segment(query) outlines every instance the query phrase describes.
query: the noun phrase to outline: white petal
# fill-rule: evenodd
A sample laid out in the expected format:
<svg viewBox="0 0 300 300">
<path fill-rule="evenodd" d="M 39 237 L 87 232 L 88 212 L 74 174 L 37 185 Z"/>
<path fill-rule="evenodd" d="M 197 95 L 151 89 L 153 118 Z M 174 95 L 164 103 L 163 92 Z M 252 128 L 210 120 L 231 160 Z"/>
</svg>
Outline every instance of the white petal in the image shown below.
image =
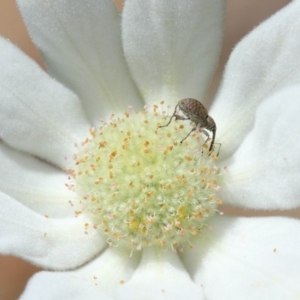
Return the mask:
<svg viewBox="0 0 300 300">
<path fill-rule="evenodd" d="M 0 142 L 0 190 L 13 198 L 21 202 L 29 208 L 40 214 L 52 217 L 59 217 L 74 216 L 74 211 L 79 209 L 75 193 L 66 188 L 65 183 L 68 182 L 67 177 L 62 171 L 29 155 L 17 151 L 7 146 L 2 142 Z"/>
<path fill-rule="evenodd" d="M 108 297 L 113 298 L 113 293 L 116 287 L 121 285 L 129 280 L 139 261 L 139 255 L 133 255 L 131 258 L 129 252 L 123 252 L 119 249 L 108 248 L 96 258 L 85 265 L 73 271 L 65 272 L 55 272 L 55 278 L 51 278 L 51 274 L 41 273 L 35 279 L 35 280 L 30 283 L 30 290 L 41 289 L 47 291 L 48 294 L 56 295 L 61 288 L 59 281 L 63 282 L 67 281 L 70 286 L 65 286 L 66 293 L 71 293 L 76 291 L 76 283 L 83 283 L 87 286 L 83 290 L 86 291 L 88 287 L 96 287 L 99 292 L 103 293 Z M 50 280 L 54 282 L 57 281 L 57 288 L 52 286 L 52 290 L 48 290 L 48 282 L 42 280 L 45 276 L 50 278 Z M 87 294 L 85 299 L 90 299 L 90 294 Z M 82 297 L 81 293 L 78 294 Z"/>
<path fill-rule="evenodd" d="M 223 162 L 228 167 L 224 177 L 225 179 L 224 185 L 221 191 L 221 196 L 225 203 L 229 203 L 250 208 L 261 209 L 290 209 L 300 205 L 300 144 L 298 140 L 300 129 L 300 85 L 283 90 L 268 99 L 259 106 L 256 114 L 254 127 L 231 158 Z"/>
<path fill-rule="evenodd" d="M 32 277 L 29 282 L 25 290 L 21 296 L 19 300 L 56 300 L 60 299 L 69 300 L 114 300 L 106 295 L 98 288 L 96 284 L 92 284 L 74 276 L 70 276 L 68 272 L 64 273 L 50 272 L 39 272 Z"/>
<path fill-rule="evenodd" d="M 77 96 L 54 80 L 49 77 L 40 67 L 17 48 L 6 40 L 0 37 L 0 63 L 1 67 L 0 78 L 0 136 L 5 142 L 13 147 L 30 153 L 58 165 L 64 164 L 64 156 L 70 156 L 73 152 L 72 147 L 74 143 L 88 134 L 88 122 L 81 107 L 80 101 Z"/>
<path fill-rule="evenodd" d="M 137 92 L 128 70 L 122 49 L 120 27 L 120 18 L 114 6 L 112 1 L 102 1 L 92 0 L 88 1 L 58 0 L 17 0 L 19 6 L 33 41 L 41 51 L 50 73 L 60 81 L 77 93 L 83 102 L 84 107 L 89 116 L 95 122 L 108 113 L 125 108 L 130 104 L 136 107 L 142 106 L 142 101 Z"/>
<path fill-rule="evenodd" d="M 26 290 L 26 296 L 38 294 L 40 298 L 49 294 L 52 298 L 48 299 L 58 299 L 54 297 L 60 294 L 71 295 L 73 293 L 77 293 L 77 284 L 79 284 L 83 291 L 78 293 L 79 299 L 89 299 L 94 295 L 92 292 L 98 293 L 104 295 L 109 299 L 113 299 L 113 293 L 116 286 L 120 286 L 129 280 L 139 261 L 139 255 L 134 255 L 130 258 L 130 253 L 118 249 L 108 248 L 96 258 L 85 265 L 76 270 L 67 272 L 58 272 L 52 273 L 46 272 L 42 272 L 36 275 L 30 282 Z M 66 296 L 64 299 L 72 299 Z M 84 282 L 84 286 L 80 284 Z M 49 280 L 51 284 L 49 287 Z M 85 298 L 83 296 L 85 292 Z"/>
<path fill-rule="evenodd" d="M 192 300 L 199 300 L 204 299 L 201 287 L 196 285 L 191 279 L 179 259 L 178 255 L 172 252 L 164 252 L 160 254 L 156 253 L 154 249 L 143 249 L 142 259 L 140 265 L 129 282 L 117 287 L 116 289 L 115 298 L 119 300 L 136 299 L 151 300 L 155 299 L 156 300 L 164 299 L 177 300 L 187 299 Z"/>
<path fill-rule="evenodd" d="M 129 281 L 137 266 L 139 262 L 140 258 L 140 253 L 135 253 L 132 255 L 128 252 L 122 249 L 114 248 L 108 248 L 95 259 L 86 265 L 77 270 L 68 273 L 73 273 L 73 277 L 74 276 L 92 284 L 96 284 L 98 288 L 108 296 L 112 297 L 115 290 L 117 286 L 121 286 L 125 281 L 125 283 Z"/>
<path fill-rule="evenodd" d="M 196 1 L 192 0 L 183 1 L 151 0 L 144 1 L 132 0 L 127 0 L 123 11 L 122 26 L 122 32 L 125 55 L 134 78 L 142 94 L 147 102 L 164 100 L 175 104 L 182 98 L 192 97 L 203 101 L 211 78 L 217 64 L 222 40 L 224 4 L 224 0 L 200 0 Z"/>
<path fill-rule="evenodd" d="M 300 39 L 297 37 L 300 29 L 300 0 L 292 2 L 269 19 L 256 28 L 237 45 L 230 57 L 225 73 L 222 86 L 211 110 L 210 114 L 216 122 L 218 128 L 217 133 L 217 142 L 223 143 L 221 154 L 224 158 L 233 153 L 253 126 L 255 112 L 258 104 L 279 90 L 296 83 L 300 83 L 300 67 L 298 62 L 300 61 Z"/>
<path fill-rule="evenodd" d="M 84 216 L 76 218 L 62 219 L 53 219 L 40 216 L 1 192 L 0 193 L 0 200 L 1 204 L 0 215 L 0 253 L 7 255 L 14 255 L 22 258 L 36 265 L 46 268 L 61 270 L 77 267 L 85 263 L 102 250 L 106 246 L 106 241 L 102 239 L 98 231 L 92 228 L 92 223 Z M 86 224 L 89 223 L 89 229 L 86 233 Z"/>
<path fill-rule="evenodd" d="M 293 300 L 299 299 L 300 291 L 299 279 L 300 261 L 300 254 L 298 250 L 300 246 L 300 220 L 279 217 L 259 218 L 234 218 L 220 217 L 214 219 L 212 231 L 208 232 L 198 243 L 194 250 L 185 252 L 183 256 L 186 265 L 196 282 L 202 286 L 206 299 L 241 299 L 245 300 L 264 299 L 280 300 L 285 299 Z"/>
</svg>

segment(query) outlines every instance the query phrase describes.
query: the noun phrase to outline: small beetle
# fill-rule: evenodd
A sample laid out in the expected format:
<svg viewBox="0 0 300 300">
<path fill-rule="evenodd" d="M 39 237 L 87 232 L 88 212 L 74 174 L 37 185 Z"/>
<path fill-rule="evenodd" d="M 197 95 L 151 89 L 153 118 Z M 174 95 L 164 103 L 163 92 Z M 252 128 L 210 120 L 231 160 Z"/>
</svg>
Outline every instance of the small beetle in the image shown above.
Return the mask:
<svg viewBox="0 0 300 300">
<path fill-rule="evenodd" d="M 176 120 L 189 120 L 196 124 L 196 125 L 180 143 L 181 143 L 194 131 L 201 128 L 203 133 L 207 136 L 204 146 L 209 138 L 209 134 L 204 128 L 212 132 L 212 140 L 209 148 L 209 152 L 211 152 L 213 148 L 216 134 L 216 125 L 214 120 L 208 114 L 207 109 L 203 106 L 201 102 L 195 99 L 190 98 L 186 98 L 179 101 L 175 108 L 174 112 L 169 121 L 166 125 L 160 126 L 158 128 L 166 127 L 171 123 L 171 119 L 175 117 Z M 177 108 L 181 110 L 186 117 L 180 116 L 176 114 Z"/>
</svg>

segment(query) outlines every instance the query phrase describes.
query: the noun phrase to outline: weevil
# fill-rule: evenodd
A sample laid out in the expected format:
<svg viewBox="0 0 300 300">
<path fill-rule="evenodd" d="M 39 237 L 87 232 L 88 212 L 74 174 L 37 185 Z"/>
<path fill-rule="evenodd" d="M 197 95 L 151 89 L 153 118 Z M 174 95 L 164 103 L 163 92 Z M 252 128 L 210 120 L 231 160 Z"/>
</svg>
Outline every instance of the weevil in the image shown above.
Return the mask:
<svg viewBox="0 0 300 300">
<path fill-rule="evenodd" d="M 195 99 L 190 98 L 186 98 L 179 101 L 175 108 L 174 112 L 169 121 L 166 125 L 160 126 L 157 128 L 167 127 L 171 122 L 174 116 L 176 120 L 189 120 L 193 122 L 196 126 L 188 133 L 186 137 L 182 139 L 180 143 L 181 143 L 194 131 L 198 129 L 202 129 L 202 131 L 207 137 L 204 146 L 209 138 L 209 133 L 204 129 L 206 129 L 212 132 L 212 140 L 209 148 L 209 152 L 211 152 L 213 148 L 216 134 L 216 126 L 215 122 L 212 117 L 209 116 L 207 110 L 201 102 Z M 186 116 L 184 117 L 177 114 L 177 109 L 178 107 L 183 113 Z M 220 147 L 218 153 L 219 155 Z M 220 146 L 221 148 L 221 143 Z"/>
</svg>

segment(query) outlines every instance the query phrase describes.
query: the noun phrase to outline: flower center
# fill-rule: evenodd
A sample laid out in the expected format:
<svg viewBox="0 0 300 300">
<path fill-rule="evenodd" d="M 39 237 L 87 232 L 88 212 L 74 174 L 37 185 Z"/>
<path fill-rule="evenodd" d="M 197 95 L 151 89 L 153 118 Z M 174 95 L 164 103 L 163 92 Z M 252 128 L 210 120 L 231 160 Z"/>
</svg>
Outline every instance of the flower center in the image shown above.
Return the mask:
<svg viewBox="0 0 300 300">
<path fill-rule="evenodd" d="M 180 142 L 192 128 L 190 124 L 182 121 L 172 121 L 169 126 L 158 129 L 159 125 L 163 125 L 170 119 L 162 114 L 163 102 L 161 107 L 155 105 L 142 112 L 125 112 L 123 117 L 113 117 L 107 122 L 103 122 L 101 127 L 97 130 L 91 128 L 89 137 L 77 147 L 78 152 L 74 157 L 74 168 L 68 170 L 75 191 L 83 207 L 82 211 L 76 213 L 85 213 L 90 215 L 94 223 L 94 227 L 99 229 L 105 235 L 110 246 L 123 246 L 138 250 L 148 246 L 163 248 L 168 247 L 181 250 L 187 244 L 192 245 L 193 238 L 208 228 L 207 219 L 216 213 L 218 204 L 222 204 L 218 194 L 221 176 L 220 170 L 216 165 L 217 156 L 213 153 L 208 153 L 208 147 L 203 145 L 202 134 L 198 132 L 193 133 L 181 144 Z"/>
</svg>

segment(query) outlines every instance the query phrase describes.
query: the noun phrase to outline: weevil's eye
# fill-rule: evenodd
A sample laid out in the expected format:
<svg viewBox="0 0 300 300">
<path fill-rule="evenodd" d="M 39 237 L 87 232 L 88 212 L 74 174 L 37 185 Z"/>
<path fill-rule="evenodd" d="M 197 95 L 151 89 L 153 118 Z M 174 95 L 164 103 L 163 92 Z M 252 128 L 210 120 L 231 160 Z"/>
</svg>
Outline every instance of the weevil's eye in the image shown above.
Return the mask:
<svg viewBox="0 0 300 300">
<path fill-rule="evenodd" d="M 100 234 L 105 235 L 109 245 L 139 250 L 144 247 L 153 246 L 161 249 L 170 247 L 174 249 L 192 245 L 193 238 L 206 230 L 209 218 L 217 212 L 217 207 L 221 202 L 218 193 L 222 176 L 220 170 L 216 165 L 215 157 L 209 155 L 207 151 L 202 154 L 199 148 L 199 135 L 193 133 L 188 141 L 184 141 L 181 146 L 179 142 L 189 131 L 189 127 L 176 122 L 161 130 L 156 129 L 168 119 L 162 112 L 163 108 L 156 105 L 147 111 L 136 113 L 132 111 L 120 117 L 114 117 L 98 129 L 91 129 L 89 137 L 77 147 L 77 152 L 74 156 L 74 167 L 66 171 L 72 180 L 66 185 L 76 193 L 81 202 L 82 209 L 74 214 L 88 214 L 93 221 L 93 224 L 87 224 L 85 230 L 99 230 Z"/>
</svg>

